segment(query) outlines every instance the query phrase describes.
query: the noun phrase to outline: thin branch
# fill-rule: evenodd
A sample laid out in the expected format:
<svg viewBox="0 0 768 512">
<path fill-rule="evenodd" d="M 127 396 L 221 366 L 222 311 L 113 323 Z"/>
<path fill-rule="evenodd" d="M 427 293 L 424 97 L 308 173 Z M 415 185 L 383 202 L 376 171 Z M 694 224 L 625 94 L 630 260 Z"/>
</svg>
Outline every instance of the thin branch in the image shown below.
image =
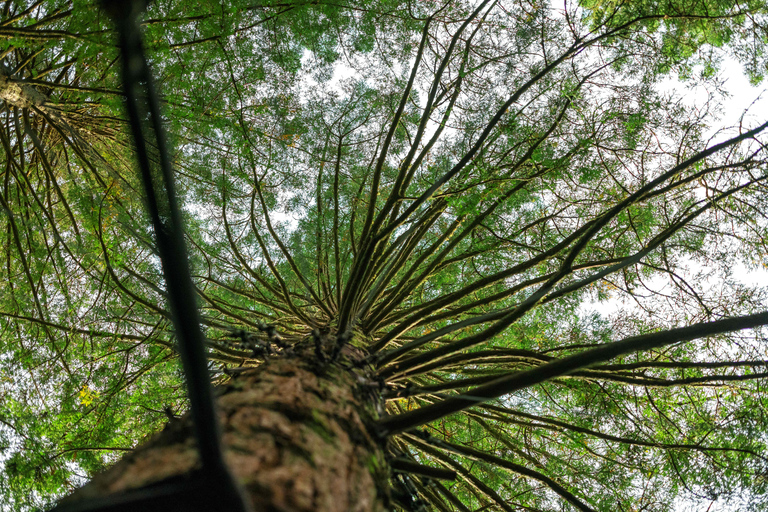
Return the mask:
<svg viewBox="0 0 768 512">
<path fill-rule="evenodd" d="M 768 324 L 768 311 L 756 314 L 730 318 L 711 322 L 705 322 L 661 332 L 629 337 L 617 342 L 610 343 L 563 358 L 551 362 L 530 370 L 512 373 L 483 386 L 469 390 L 465 395 L 449 398 L 436 404 L 382 419 L 378 425 L 381 435 L 394 435 L 481 403 L 558 377 L 568 375 L 577 371 L 625 354 L 639 352 L 713 335 L 753 328 Z"/>
</svg>

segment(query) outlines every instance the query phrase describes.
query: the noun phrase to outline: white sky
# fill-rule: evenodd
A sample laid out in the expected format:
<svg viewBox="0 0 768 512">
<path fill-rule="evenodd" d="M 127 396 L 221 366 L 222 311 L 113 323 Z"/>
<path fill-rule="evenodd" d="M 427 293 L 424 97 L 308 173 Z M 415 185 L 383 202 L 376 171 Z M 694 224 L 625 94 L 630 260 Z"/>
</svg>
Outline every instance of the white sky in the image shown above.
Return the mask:
<svg viewBox="0 0 768 512">
<path fill-rule="evenodd" d="M 743 115 L 743 125 L 748 129 L 768 120 L 768 83 L 764 82 L 757 86 L 751 85 L 740 64 L 733 59 L 725 59 L 722 64 L 720 75 L 724 80 L 724 89 L 730 96 L 722 99 L 722 111 L 720 119 L 713 119 L 710 124 L 710 130 L 704 136 L 715 136 L 709 146 L 728 138 L 724 135 L 715 135 L 718 130 L 729 127 L 737 127 Z M 707 90 L 702 86 L 691 88 L 678 80 L 675 75 L 658 85 L 658 90 L 676 92 L 684 97 L 692 106 L 703 105 L 707 100 Z M 763 286 L 768 286 L 768 269 L 750 270 L 740 265 L 733 268 L 735 278 L 744 284 Z M 583 313 L 595 310 L 606 317 L 632 305 L 612 298 L 602 302 L 585 303 L 579 310 Z M 660 278 L 655 281 L 660 287 L 668 283 L 666 279 Z M 728 136 L 734 136 L 732 130 Z"/>
<path fill-rule="evenodd" d="M 737 126 L 742 118 L 745 127 L 750 128 L 768 120 L 768 84 L 765 82 L 757 86 L 751 86 L 740 64 L 733 60 L 727 60 L 722 63 L 721 77 L 725 78 L 724 88 L 731 95 L 722 102 L 722 117 L 718 120 L 712 120 L 709 135 L 714 135 L 720 128 Z M 742 508 L 740 504 L 718 500 L 695 500 L 690 497 L 680 497 L 674 503 L 674 512 L 734 512 Z M 707 100 L 707 94 L 703 87 L 690 89 L 673 77 L 659 85 L 660 90 L 676 91 L 685 95 L 692 104 L 702 105 Z M 606 317 L 616 313 L 625 308 L 633 308 L 632 304 L 614 299 L 609 299 L 602 302 L 593 302 L 582 305 L 579 310 L 582 315 L 595 310 Z M 734 277 L 746 285 L 768 287 L 768 269 L 750 270 L 738 265 L 734 270 Z M 666 283 L 666 279 L 660 277 L 655 282 L 662 287 Z M 727 137 L 719 136 L 711 144 L 720 141 Z"/>
</svg>

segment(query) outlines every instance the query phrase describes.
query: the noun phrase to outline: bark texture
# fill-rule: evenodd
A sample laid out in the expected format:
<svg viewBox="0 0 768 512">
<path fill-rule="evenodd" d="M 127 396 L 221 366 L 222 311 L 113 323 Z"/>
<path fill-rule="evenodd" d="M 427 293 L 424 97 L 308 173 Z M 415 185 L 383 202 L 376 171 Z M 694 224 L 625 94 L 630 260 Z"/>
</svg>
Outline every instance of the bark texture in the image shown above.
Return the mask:
<svg viewBox="0 0 768 512">
<path fill-rule="evenodd" d="M 239 375 L 219 390 L 218 406 L 222 428 L 226 462 L 251 499 L 256 511 L 349 511 L 362 512 L 386 510 L 388 467 L 381 446 L 367 428 L 376 417 L 374 400 L 378 399 L 369 386 L 361 385 L 367 378 L 362 371 L 344 363 L 317 364 L 307 355 L 293 351 Z M 186 417 L 172 422 L 159 434 L 67 498 L 66 502 L 119 493 L 126 490 L 139 488 L 173 476 L 188 474 L 200 467 L 190 421 Z M 351 347 L 341 359 L 349 361 Z"/>
</svg>

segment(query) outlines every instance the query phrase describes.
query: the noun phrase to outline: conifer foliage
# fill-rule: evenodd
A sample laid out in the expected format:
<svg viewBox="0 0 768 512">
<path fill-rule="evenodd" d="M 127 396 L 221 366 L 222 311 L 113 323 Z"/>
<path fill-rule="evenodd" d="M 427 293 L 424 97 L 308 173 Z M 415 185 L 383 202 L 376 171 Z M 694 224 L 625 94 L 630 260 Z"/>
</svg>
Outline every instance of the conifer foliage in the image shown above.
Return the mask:
<svg viewBox="0 0 768 512">
<path fill-rule="evenodd" d="M 760 83 L 767 66 L 768 4 L 763 0 L 588 0 L 551 3 L 531 0 L 304 2 L 234 0 L 218 3 L 159 0 L 150 5 L 143 25 L 151 62 L 162 96 L 214 385 L 231 386 L 241 376 L 300 354 L 313 365 L 349 364 L 348 381 L 371 397 L 365 433 L 381 442 L 389 484 L 378 491 L 395 510 L 665 511 L 688 507 L 762 510 L 768 491 L 766 383 L 768 304 L 762 271 L 768 264 L 766 112 L 746 112 L 734 126 L 720 126 L 726 63 L 737 62 L 754 85 Z M 0 4 L 0 459 L 0 499 L 11 511 L 43 507 L 66 495 L 187 408 L 161 270 L 144 210 L 123 108 L 115 36 L 105 15 L 87 0 L 6 0 Z"/>
</svg>

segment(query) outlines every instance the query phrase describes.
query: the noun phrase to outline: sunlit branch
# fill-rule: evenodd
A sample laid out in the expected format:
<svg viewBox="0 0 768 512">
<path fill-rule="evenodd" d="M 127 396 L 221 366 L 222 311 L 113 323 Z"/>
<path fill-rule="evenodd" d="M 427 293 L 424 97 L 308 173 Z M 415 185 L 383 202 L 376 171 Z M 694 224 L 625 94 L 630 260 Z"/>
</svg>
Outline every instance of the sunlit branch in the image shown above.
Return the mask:
<svg viewBox="0 0 768 512">
<path fill-rule="evenodd" d="M 439 368 L 442 355 L 454 353 L 486 341 L 483 331 L 479 333 L 404 360 L 383 368 L 379 373 L 382 378 L 400 378 L 416 375 L 429 370 L 425 368 Z M 387 352 L 379 358 L 380 366 L 398 357 L 427 343 L 441 338 L 452 332 L 474 325 L 503 320 L 510 311 L 515 311 L 516 307 L 512 307 L 488 313 L 451 324 L 402 346 Z M 540 301 L 542 305 L 566 294 L 582 288 L 612 273 L 637 263 L 677 230 L 671 230 L 666 237 L 658 239 L 657 243 L 627 258 L 606 260 L 605 264 L 611 264 L 605 269 L 554 292 Z M 520 283 L 511 288 L 470 304 L 439 315 L 434 315 L 434 321 L 452 317 L 479 305 L 491 304 L 498 300 L 515 294 L 524 289 L 552 278 L 557 272 L 553 272 Z M 590 262 L 583 265 L 575 265 L 572 271 L 600 266 L 595 262 Z M 433 316 L 424 320 L 425 325 Z M 686 224 L 682 224 L 676 227 L 679 229 Z"/>
<path fill-rule="evenodd" d="M 410 216 L 412 212 L 428 199 L 472 160 L 474 156 L 483 146 L 487 138 L 511 105 L 515 103 L 527 90 L 573 55 L 599 41 L 612 36 L 635 24 L 648 20 L 661 18 L 661 15 L 639 17 L 628 21 L 620 26 L 612 29 L 587 40 L 578 39 L 564 52 L 521 86 L 498 110 L 470 150 L 464 156 L 453 168 L 435 182 L 418 199 L 414 201 L 398 219 L 388 224 L 386 228 L 377 234 L 378 239 L 384 239 L 394 229 Z M 765 124 L 759 128 L 746 133 L 741 136 L 714 147 L 695 156 L 682 164 L 686 167 L 726 146 L 753 136 L 764 129 Z M 579 251 L 575 251 L 574 258 Z"/>
<path fill-rule="evenodd" d="M 531 428 L 547 429 L 555 431 L 563 430 L 576 432 L 604 440 L 623 444 L 656 448 L 667 450 L 694 450 L 702 452 L 731 452 L 744 453 L 768 461 L 765 457 L 750 449 L 703 445 L 704 437 L 697 443 L 666 443 L 658 441 L 647 441 L 608 434 L 553 418 L 533 414 L 511 408 L 497 406 L 489 404 L 482 404 L 477 408 L 493 412 L 493 415 L 481 413 L 485 418 L 507 424 L 512 423 Z M 532 421 L 525 421 L 512 418 L 512 416 L 524 418 Z"/>
<path fill-rule="evenodd" d="M 317 268 L 316 282 L 318 290 L 321 290 L 325 297 L 327 297 L 332 307 L 333 301 L 329 291 L 330 287 L 329 278 L 327 274 L 326 260 L 323 255 L 323 247 L 325 240 L 323 226 L 324 214 L 322 200 L 322 183 L 328 140 L 326 139 L 321 160 L 318 167 L 318 174 L 316 179 L 315 194 L 316 222 L 315 220 L 315 264 Z"/>
<path fill-rule="evenodd" d="M 550 285 L 562 272 L 563 267 L 555 273 L 539 291 L 535 293 L 510 312 L 508 316 L 499 318 L 496 324 L 479 333 L 440 347 L 398 363 L 382 372 L 382 375 L 387 376 L 415 367 L 449 353 L 468 348 L 482 342 L 499 333 L 504 328 L 517 320 L 523 306 L 534 307 L 539 303 L 543 304 L 551 301 L 580 289 L 612 273 L 637 263 L 697 217 L 721 201 L 737 192 L 766 179 L 768 175 L 733 188 L 712 199 L 654 237 L 643 250 L 585 278 L 576 281 L 549 293 Z M 407 344 L 411 346 L 418 346 L 426 343 L 423 339 L 434 340 L 437 334 L 433 333 Z M 449 327 L 436 331 L 444 335 Z M 403 351 L 406 345 L 395 350 Z M 541 297 L 542 292 L 547 293 L 546 297 Z M 571 264 L 570 273 L 575 269 Z"/>
<path fill-rule="evenodd" d="M 646 184 L 617 204 L 607 212 L 596 219 L 597 220 L 568 253 L 562 265 L 563 272 L 567 272 L 577 257 L 586 247 L 589 241 L 603 229 L 610 221 L 627 208 L 643 199 L 660 185 L 697 163 L 722 150 L 745 140 L 753 138 L 768 127 L 768 121 L 753 129 L 704 150 L 678 164 L 668 171 Z"/>
<path fill-rule="evenodd" d="M 447 296 L 429 307 L 415 313 L 405 321 L 384 336 L 379 342 L 378 346 L 383 347 L 398 335 L 418 324 L 420 320 L 424 320 L 424 315 L 443 308 L 473 292 L 513 275 L 521 273 L 554 256 L 575 239 L 579 231 L 577 231 L 548 251 L 538 256 L 511 268 L 475 282 L 465 288 Z M 467 326 L 501 319 L 510 310 L 504 309 L 459 322 L 442 328 L 380 355 L 377 359 L 379 366 L 385 365 L 405 353 L 452 332 Z M 550 279 L 553 274 L 547 275 L 521 283 L 510 289 L 515 291 L 500 292 L 505 295 L 511 295 L 531 285 Z M 583 225 L 582 230 L 587 227 Z"/>
<path fill-rule="evenodd" d="M 26 17 L 41 5 L 44 3 L 44 0 L 38 0 L 31 3 L 28 7 L 17 14 L 13 15 L 8 15 L 7 19 L 0 23 L 0 26 L 6 26 L 16 22 Z M 48 19 L 47 15 L 44 19 Z"/>
<path fill-rule="evenodd" d="M 473 474 L 465 467 L 451 458 L 447 455 L 433 446 L 413 436 L 407 436 L 408 442 L 416 446 L 422 451 L 437 460 L 455 470 L 466 481 L 483 495 L 507 512 L 515 512 L 515 509 L 510 506 L 497 492 Z"/>
<path fill-rule="evenodd" d="M 391 190 L 390 195 L 382 209 L 372 222 L 370 231 L 375 234 L 382 225 L 390 210 L 398 200 L 405 178 L 409 163 L 424 134 L 432 107 L 442 76 L 453 57 L 454 52 L 463 32 L 488 4 L 491 0 L 484 0 L 467 18 L 453 35 L 441 61 L 435 73 L 428 93 L 425 107 L 415 138 L 411 142 L 411 149 L 400 167 L 400 171 Z M 429 34 L 428 30 L 433 17 L 429 17 L 425 24 L 422 36 L 422 40 L 416 60 L 412 68 L 411 76 L 402 96 L 400 105 L 392 123 L 377 166 L 379 174 L 389 150 L 389 143 L 396 129 L 413 85 L 422 58 L 424 46 Z M 474 36 L 480 27 L 480 22 L 470 36 L 467 45 L 467 50 Z M 459 68 L 463 70 L 466 59 L 465 55 Z M 369 219 L 373 218 L 373 210 L 369 208 Z M 486 11 L 486 17 L 490 10 Z M 366 235 L 369 230 L 365 230 Z"/>
<path fill-rule="evenodd" d="M 499 320 L 510 312 L 506 309 L 502 309 L 479 315 L 456 322 L 404 344 L 377 357 L 378 364 L 383 367 L 378 373 L 381 378 L 388 379 L 395 375 L 403 374 L 411 368 L 421 368 L 421 363 L 425 363 L 438 358 L 431 356 L 424 358 L 417 356 L 387 366 L 383 366 L 403 355 L 430 342 L 441 338 L 451 333 L 470 326 Z M 457 352 L 456 349 L 450 352 Z"/>
<path fill-rule="evenodd" d="M 286 305 L 291 312 L 299 318 L 304 319 L 303 315 L 293 303 L 286 285 L 280 276 L 272 261 L 268 251 L 257 231 L 254 228 L 254 233 L 261 248 L 268 265 L 273 274 L 277 280 L 280 287 L 279 291 L 277 290 L 257 272 L 251 267 L 240 252 L 231 232 L 230 225 L 226 215 L 226 196 L 224 192 L 222 194 L 222 217 L 224 230 L 230 247 L 233 253 L 242 266 L 248 273 L 252 277 L 260 284 L 266 288 L 276 296 L 282 295 Z M 252 194 L 251 203 L 251 210 L 253 210 L 253 204 L 254 198 Z"/>
<path fill-rule="evenodd" d="M 364 271 L 364 267 L 368 262 L 370 255 L 375 248 L 371 246 L 369 235 L 373 222 L 382 171 L 391 142 L 398 125 L 417 75 L 427 39 L 432 18 L 429 18 L 425 24 L 422 34 L 420 44 L 408 83 L 405 89 L 389 130 L 382 144 L 377 162 L 373 171 L 368 208 L 362 228 L 360 240 L 360 249 L 366 257 L 360 258 L 356 257 L 343 294 L 343 301 L 340 306 L 339 329 L 345 332 L 349 317 L 353 314 L 351 304 L 356 298 L 361 279 L 360 274 Z"/>
<path fill-rule="evenodd" d="M 478 280 L 457 291 L 415 307 L 410 317 L 400 323 L 381 338 L 376 347 L 379 351 L 398 336 L 414 326 L 427 315 L 433 313 L 461 300 L 466 297 L 491 285 L 514 275 L 519 274 L 533 267 L 554 257 L 567 247 L 583 233 L 587 231 L 594 221 L 589 221 L 569 235 L 559 243 L 535 257 L 507 269 Z M 380 360 L 384 362 L 390 361 L 401 354 L 436 338 L 432 337 L 419 345 L 407 344 L 388 352 Z M 399 317 L 412 312 L 407 310 L 390 320 L 390 324 Z"/>
<path fill-rule="evenodd" d="M 68 202 L 59 185 L 50 163 L 47 157 L 42 143 L 32 129 L 29 123 L 28 116 L 24 115 L 24 123 L 25 131 L 32 141 L 37 150 L 37 154 L 49 179 L 52 184 L 61 203 L 65 211 L 71 222 L 71 225 L 79 241 L 81 235 L 77 223 Z"/>
<path fill-rule="evenodd" d="M 0 316 L 37 324 L 68 333 L 75 333 L 90 337 L 97 337 L 115 339 L 119 339 L 131 341 L 143 341 L 145 336 L 126 334 L 100 330 L 86 329 L 70 326 L 63 325 L 37 318 L 6 312 L 0 312 Z M 170 343 L 166 346 L 170 347 Z"/>
<path fill-rule="evenodd" d="M 361 249 L 362 240 L 357 238 L 355 234 L 356 223 L 358 204 L 362 202 L 363 192 L 366 186 L 368 177 L 370 172 L 364 174 L 351 205 L 351 210 L 349 223 L 348 227 L 350 239 L 350 245 L 353 256 L 353 267 L 357 261 L 359 252 Z M 369 172 L 373 165 L 381 143 L 381 134 L 377 139 L 377 144 L 373 152 L 373 155 L 368 163 L 367 168 Z M 345 295 L 349 283 L 347 282 L 344 287 L 344 293 Z"/>
<path fill-rule="evenodd" d="M 411 93 L 424 52 L 425 47 L 429 34 L 429 28 L 432 22 L 431 16 L 427 20 L 422 31 L 421 39 L 411 71 L 409 79 L 402 93 L 400 101 L 382 145 L 379 154 L 373 173 L 370 196 L 366 217 L 363 226 L 361 238 L 367 245 L 368 234 L 374 226 L 374 219 L 375 211 L 382 171 L 388 154 L 390 145 L 400 121 Z"/>
<path fill-rule="evenodd" d="M 374 283 L 360 287 L 360 291 L 368 290 L 367 294 L 354 303 L 353 325 L 357 323 L 359 318 L 363 316 L 376 298 L 383 292 L 387 284 L 399 269 L 404 260 L 416 246 L 423 235 L 441 215 L 445 207 L 445 201 L 437 201 L 421 217 L 413 222 L 412 226 L 387 247 L 383 254 L 379 256 L 376 260 L 369 263 L 369 267 L 363 277 L 364 280 L 377 279 Z"/>
<path fill-rule="evenodd" d="M 262 296 L 266 298 L 260 298 L 243 290 L 238 289 L 210 276 L 201 278 L 221 288 L 241 296 L 246 300 L 255 302 L 263 305 L 271 309 L 288 314 L 293 314 L 290 310 L 282 304 L 273 300 L 268 300 L 262 293 Z M 270 315 L 254 309 L 248 309 L 253 314 L 272 321 L 274 317 Z"/>
<path fill-rule="evenodd" d="M 536 364 L 553 359 L 553 356 L 547 356 L 541 353 L 522 349 L 498 348 L 480 350 L 472 352 L 461 352 L 450 355 L 419 367 L 419 371 L 413 375 L 430 372 L 434 370 L 449 371 L 464 368 L 468 365 L 492 365 L 514 363 L 521 363 Z M 387 379 L 388 380 L 396 380 L 411 377 L 411 373 Z M 393 398 L 399 396 L 394 393 Z"/>
<path fill-rule="evenodd" d="M 446 87 L 445 91 L 436 98 L 437 91 L 448 64 L 452 57 L 456 42 L 463 31 L 463 27 L 454 35 L 444 57 L 434 75 L 420 121 L 409 152 L 400 164 L 399 171 L 386 202 L 379 214 L 378 223 L 374 223 L 374 231 L 380 227 L 385 217 L 389 215 L 390 222 L 396 219 L 402 199 L 416 171 L 423 160 L 440 137 L 452 113 L 453 107 L 461 92 L 461 86 L 464 80 L 466 64 L 469 56 L 472 41 L 482 26 L 483 22 L 493 9 L 497 2 L 494 2 L 484 15 L 465 43 L 465 50 L 457 73 L 458 77 L 452 85 L 454 92 L 450 95 L 449 103 L 434 133 L 414 162 L 413 159 L 422 140 L 433 111 L 438 105 L 443 94 L 447 94 L 451 87 Z"/>
<path fill-rule="evenodd" d="M 546 167 L 542 169 L 532 175 L 520 180 L 518 184 L 512 187 L 502 196 L 494 201 L 481 213 L 468 224 L 461 233 L 450 239 L 450 241 L 422 272 L 419 276 L 406 286 L 404 285 L 422 261 L 415 262 L 400 282 L 401 291 L 379 309 L 372 320 L 373 325 L 378 326 L 378 322 L 392 310 L 392 304 L 398 304 L 429 277 L 439 263 L 444 260 L 460 241 L 466 238 L 471 233 L 500 206 L 517 192 L 526 186 L 528 181 L 537 178 L 549 171 Z M 544 134 L 535 141 L 510 170 L 510 174 L 514 172 L 529 160 L 540 144 L 550 136 L 563 119 L 570 105 L 570 101 L 566 101 L 559 115 Z"/>
<path fill-rule="evenodd" d="M 574 379 L 582 379 L 588 381 L 611 382 L 643 387 L 647 389 L 654 388 L 665 388 L 681 386 L 692 387 L 696 386 L 715 387 L 726 387 L 730 386 L 729 382 L 737 382 L 753 380 L 768 377 L 768 372 L 760 372 L 737 375 L 716 375 L 670 379 L 648 377 L 641 375 L 621 374 L 613 372 L 590 370 L 585 370 L 571 373 L 567 378 Z M 431 384 L 412 388 L 408 390 L 408 396 L 417 396 L 423 394 L 437 394 L 441 392 L 464 389 L 474 386 L 485 384 L 494 381 L 509 372 L 497 371 L 490 374 L 453 380 L 446 380 L 440 383 Z M 517 360 L 518 364 L 524 366 L 541 366 L 524 360 Z M 553 359 L 548 357 L 541 359 L 547 361 Z M 515 362 L 509 359 L 506 363 Z M 512 368 L 509 364 L 506 368 Z M 420 373 L 426 373 L 423 369 Z"/>
<path fill-rule="evenodd" d="M 429 316 L 414 324 L 413 327 L 424 326 L 439 321 L 457 317 L 458 315 L 469 312 L 476 308 L 497 303 L 497 302 L 514 295 L 525 289 L 550 279 L 555 273 L 548 273 L 535 278 L 529 279 L 519 283 L 505 290 L 496 293 L 475 301 L 448 309 L 439 313 Z M 573 271 L 582 270 L 614 264 L 624 261 L 620 258 L 605 259 L 607 260 L 587 262 L 582 264 L 574 265 Z"/>
<path fill-rule="evenodd" d="M 384 309 L 394 302 L 395 297 L 402 293 L 397 291 L 402 289 L 404 283 L 407 283 L 407 288 L 411 291 L 417 287 L 407 282 L 410 278 L 426 259 L 437 251 L 447 239 L 451 237 L 460 226 L 466 216 L 458 216 L 452 223 L 428 248 L 421 252 L 416 260 L 405 273 L 403 277 L 399 280 L 399 285 L 392 289 L 387 298 L 381 301 L 378 308 L 376 308 L 366 320 L 366 330 L 371 331 L 379 330 L 381 318 L 385 313 Z"/>
<path fill-rule="evenodd" d="M 740 330 L 754 328 L 768 323 L 768 312 L 730 318 L 712 322 L 705 322 L 661 332 L 629 337 L 617 342 L 613 342 L 560 359 L 551 362 L 534 369 L 510 374 L 488 384 L 469 390 L 466 395 L 449 398 L 439 403 L 399 415 L 388 417 L 380 421 L 379 426 L 383 435 L 391 435 L 399 433 L 489 400 L 558 377 L 568 375 L 576 371 L 625 354 L 638 352 L 713 335 Z"/>
<path fill-rule="evenodd" d="M 261 184 L 254 174 L 255 184 L 255 190 L 259 197 L 259 201 L 267 228 L 272 238 L 278 246 L 285 257 L 289 265 L 294 273 L 314 300 L 317 306 L 322 310 L 330 317 L 332 314 L 325 303 L 319 297 L 311 285 L 306 279 L 296 264 L 292 256 L 275 231 L 270 220 L 269 214 L 261 190 Z M 252 215 L 251 217 L 252 223 L 256 223 Z"/>
<path fill-rule="evenodd" d="M 384 253 L 378 260 L 388 270 L 382 270 L 376 282 L 369 290 L 365 305 L 357 308 L 356 315 L 361 318 L 365 316 L 372 304 L 384 294 L 386 288 L 406 263 L 408 259 L 426 234 L 444 212 L 448 202 L 438 199 L 409 230 L 398 238 L 402 238 L 406 234 L 410 234 L 404 243 L 395 242 L 389 245 Z M 368 319 L 366 318 L 365 330 L 371 330 L 368 326 Z M 450 235 L 445 233 L 445 237 Z"/>
<path fill-rule="evenodd" d="M 522 95 L 536 83 L 547 75 L 575 53 L 580 45 L 574 44 L 557 59 L 552 62 L 515 91 L 510 97 L 497 111 L 487 124 L 478 138 L 471 148 L 451 169 L 438 179 L 424 192 L 415 200 L 409 206 L 397 219 L 389 223 L 384 229 L 377 233 L 377 239 L 383 239 L 407 219 L 411 214 L 462 170 L 484 146 L 487 139 L 510 107 L 519 100 Z"/>
<path fill-rule="evenodd" d="M 346 330 L 350 314 L 348 301 L 355 300 L 363 267 L 377 249 L 378 245 L 393 231 L 394 227 L 387 232 L 385 236 L 381 236 L 377 233 L 387 214 L 387 207 L 374 219 L 381 172 L 388 154 L 391 141 L 398 126 L 417 74 L 423 55 L 424 49 L 429 33 L 429 26 L 433 18 L 429 17 L 426 22 L 422 33 L 422 37 L 416 59 L 412 69 L 408 84 L 405 89 L 396 113 L 381 149 L 379 158 L 374 169 L 369 205 L 361 236 L 361 257 L 356 258 L 344 294 L 344 302 L 339 320 L 339 327 L 342 331 Z M 473 19 L 483 10 L 490 0 L 484 0 L 464 22 L 453 37 L 440 68 L 434 79 L 431 94 L 435 95 L 441 74 L 447 65 L 460 36 Z M 408 216 L 412 215 L 419 207 L 412 205 L 408 212 Z M 397 194 L 397 186 L 393 189 L 393 193 Z"/>
<path fill-rule="evenodd" d="M 477 450 L 473 448 L 430 437 L 425 441 L 445 450 L 467 457 L 474 460 L 487 463 L 507 470 L 512 472 L 538 481 L 544 484 L 561 497 L 583 512 L 595 512 L 594 510 L 562 485 L 546 475 L 539 472 L 496 456 L 484 451 Z M 407 434 L 404 436 L 411 440 L 419 440 L 415 436 Z"/>
<path fill-rule="evenodd" d="M 483 278 L 462 289 L 409 308 L 404 308 L 389 315 L 378 324 L 377 329 L 390 325 L 401 319 L 411 315 L 407 320 L 385 335 L 386 341 L 382 340 L 383 343 L 387 343 L 396 338 L 392 337 L 413 327 L 426 324 L 437 319 L 449 316 L 454 317 L 453 309 L 447 312 L 424 318 L 425 314 L 445 308 L 494 283 L 487 280 L 489 278 Z M 519 289 L 516 284 L 514 292 L 508 290 L 492 296 L 493 298 L 482 299 L 473 303 L 479 305 L 487 304 L 516 293 Z M 442 265 L 477 256 L 486 252 L 485 250 L 477 250 L 446 260 Z M 531 223 L 519 230 L 520 233 L 537 224 L 549 220 L 550 215 Z M 497 278 L 497 283 L 510 275 L 505 275 L 507 271 L 487 277 Z M 525 282 L 531 285 L 547 279 L 536 278 Z M 462 312 L 473 307 L 460 306 L 457 311 Z M 482 283 L 481 288 L 476 288 L 475 285 Z M 442 266 L 435 269 L 436 272 Z M 605 261 L 609 263 L 613 261 Z"/>
<path fill-rule="evenodd" d="M 461 74 L 453 86 L 454 90 L 450 97 L 449 102 L 432 136 L 413 162 L 407 159 L 401 164 L 401 171 L 409 170 L 401 185 L 396 198 L 397 202 L 392 209 L 390 215 L 390 221 L 393 221 L 397 216 L 399 212 L 398 207 L 416 171 L 440 138 L 450 118 L 457 100 L 461 92 L 461 84 L 464 78 Z M 429 119 L 425 111 L 423 122 L 426 124 Z M 413 144 L 413 151 L 417 150 L 417 145 Z M 397 189 L 393 188 L 393 194 Z"/>
<path fill-rule="evenodd" d="M 412 219 L 409 223 L 411 226 L 408 231 L 398 236 L 395 241 L 387 244 L 380 244 L 378 249 L 374 254 L 372 262 L 374 269 L 373 273 L 377 273 L 378 269 L 394 259 L 401 259 L 401 255 L 406 252 L 409 254 L 417 248 L 431 228 L 445 213 L 449 202 L 442 198 L 430 204 L 417 218 Z M 386 287 L 392 279 L 387 279 L 383 286 Z M 403 265 L 398 265 L 399 271 Z"/>
</svg>

